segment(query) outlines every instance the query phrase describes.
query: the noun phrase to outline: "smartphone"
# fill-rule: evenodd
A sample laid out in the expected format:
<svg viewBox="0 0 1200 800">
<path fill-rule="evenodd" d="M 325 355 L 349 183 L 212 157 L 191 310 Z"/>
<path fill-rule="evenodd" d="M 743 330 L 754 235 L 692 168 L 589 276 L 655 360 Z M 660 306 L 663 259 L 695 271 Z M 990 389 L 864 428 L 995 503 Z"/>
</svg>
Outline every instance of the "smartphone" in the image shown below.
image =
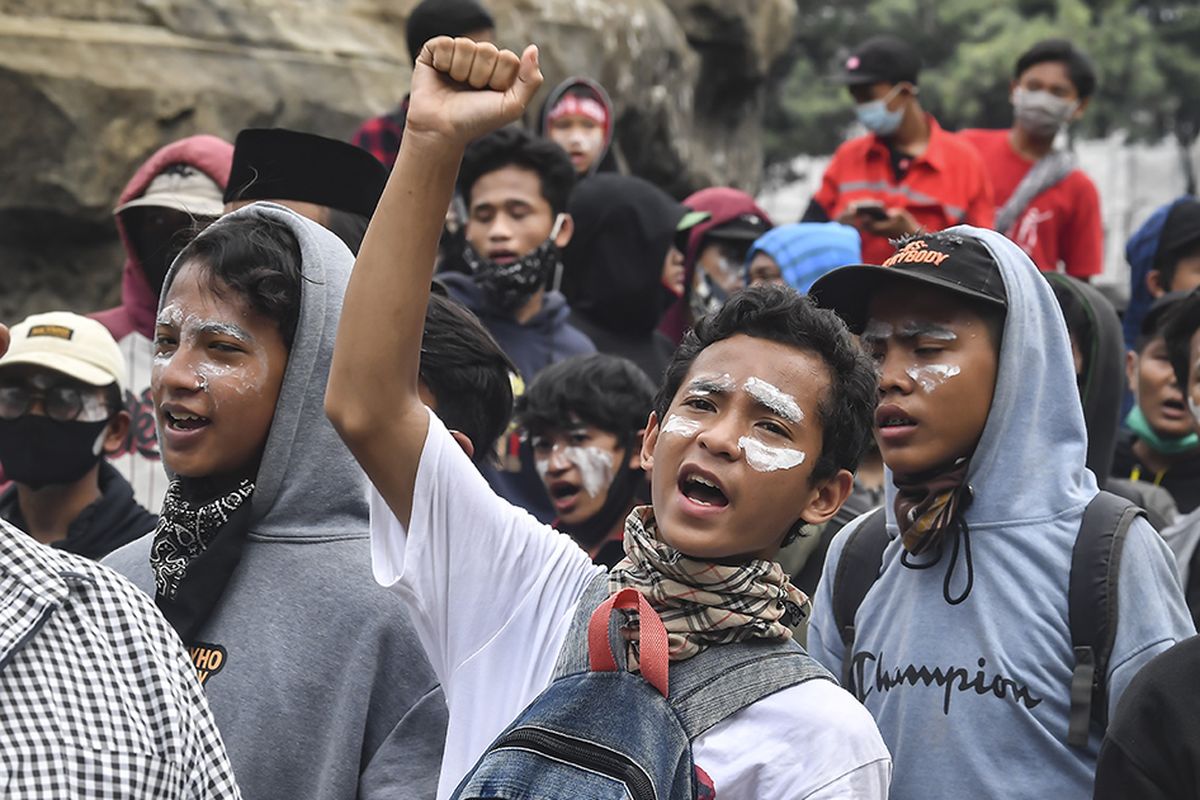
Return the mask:
<svg viewBox="0 0 1200 800">
<path fill-rule="evenodd" d="M 878 222 L 886 220 L 888 216 L 886 211 L 882 203 L 869 201 L 860 203 L 855 205 L 854 210 L 855 215 L 865 219 Z"/>
</svg>

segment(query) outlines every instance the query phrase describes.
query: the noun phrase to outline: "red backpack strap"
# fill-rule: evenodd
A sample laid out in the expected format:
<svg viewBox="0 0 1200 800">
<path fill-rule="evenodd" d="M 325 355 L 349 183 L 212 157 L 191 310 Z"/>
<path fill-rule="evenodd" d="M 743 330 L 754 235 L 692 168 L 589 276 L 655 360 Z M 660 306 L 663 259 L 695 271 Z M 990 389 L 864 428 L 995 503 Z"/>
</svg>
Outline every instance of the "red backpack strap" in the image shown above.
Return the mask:
<svg viewBox="0 0 1200 800">
<path fill-rule="evenodd" d="M 591 616 L 588 627 L 588 645 L 590 669 L 597 672 L 614 672 L 618 669 L 616 657 L 612 650 L 609 635 L 612 614 L 615 609 L 638 611 L 639 643 L 639 665 L 642 676 L 664 696 L 668 697 L 668 667 L 669 663 L 667 634 L 660 617 L 641 593 L 632 588 L 625 588 L 612 595 L 599 606 Z"/>
</svg>

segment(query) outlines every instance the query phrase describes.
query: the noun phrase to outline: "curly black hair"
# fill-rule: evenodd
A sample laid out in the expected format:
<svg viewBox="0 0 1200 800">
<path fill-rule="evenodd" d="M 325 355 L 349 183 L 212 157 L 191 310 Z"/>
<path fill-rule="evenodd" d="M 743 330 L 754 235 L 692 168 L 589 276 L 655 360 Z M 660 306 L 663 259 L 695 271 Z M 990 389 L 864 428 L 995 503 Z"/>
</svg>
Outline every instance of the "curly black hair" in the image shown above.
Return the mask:
<svg viewBox="0 0 1200 800">
<path fill-rule="evenodd" d="M 692 364 L 702 350 L 713 344 L 739 334 L 789 345 L 819 356 L 828 367 L 831 385 L 817 408 L 823 433 L 822 454 L 815 463 L 810 482 L 822 481 L 843 469 L 854 471 L 873 437 L 873 416 L 877 401 L 877 379 L 873 364 L 857 345 L 845 325 L 834 311 L 819 308 L 808 298 L 787 287 L 773 286 L 755 286 L 736 294 L 719 310 L 700 319 L 686 335 L 668 367 L 654 402 L 655 411 L 660 419 L 664 418 Z"/>
<path fill-rule="evenodd" d="M 218 296 L 230 290 L 254 311 L 275 322 L 289 351 L 294 340 L 301 309 L 302 261 L 299 242 L 285 223 L 263 215 L 257 216 L 236 216 L 220 220 L 210 226 L 184 248 L 176 260 L 177 265 L 193 260 L 204 266 L 208 289 Z"/>
<path fill-rule="evenodd" d="M 536 435 L 572 427 L 572 415 L 581 422 L 625 439 L 644 427 L 652 407 L 656 386 L 634 362 L 614 355 L 595 353 L 571 357 L 547 367 L 538 374 L 517 402 L 517 422 L 528 433 Z"/>
</svg>

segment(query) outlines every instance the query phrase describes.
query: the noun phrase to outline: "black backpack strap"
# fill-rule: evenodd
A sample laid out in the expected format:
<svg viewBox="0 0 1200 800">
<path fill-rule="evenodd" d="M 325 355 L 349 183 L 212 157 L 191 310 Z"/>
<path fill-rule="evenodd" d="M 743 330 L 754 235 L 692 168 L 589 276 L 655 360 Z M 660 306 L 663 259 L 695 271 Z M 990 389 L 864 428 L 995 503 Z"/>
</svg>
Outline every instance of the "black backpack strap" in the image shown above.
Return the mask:
<svg viewBox="0 0 1200 800">
<path fill-rule="evenodd" d="M 1101 491 L 1086 508 L 1072 554 L 1068 600 L 1069 624 L 1075 661 L 1070 694 L 1071 700 L 1067 743 L 1075 747 L 1086 748 L 1092 721 L 1103 731 L 1107 724 L 1107 668 L 1115 638 L 1118 618 L 1118 579 L 1123 545 L 1130 526 L 1138 516 L 1146 516 L 1144 511 L 1126 499 Z"/>
<path fill-rule="evenodd" d="M 889 542 L 886 527 L 885 508 L 877 509 L 861 522 L 849 536 L 844 546 L 833 578 L 832 595 L 832 614 L 845 649 L 842 668 L 842 686 L 853 693 L 851 681 L 856 614 L 864 598 L 879 576 L 884 552 Z"/>
</svg>

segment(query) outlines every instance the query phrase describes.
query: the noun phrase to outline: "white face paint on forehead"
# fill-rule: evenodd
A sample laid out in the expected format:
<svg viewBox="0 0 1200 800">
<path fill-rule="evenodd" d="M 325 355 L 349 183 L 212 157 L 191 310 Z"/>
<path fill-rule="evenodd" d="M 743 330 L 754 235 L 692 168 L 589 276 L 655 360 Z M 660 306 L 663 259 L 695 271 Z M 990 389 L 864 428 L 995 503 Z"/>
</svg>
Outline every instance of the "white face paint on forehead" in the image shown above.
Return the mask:
<svg viewBox="0 0 1200 800">
<path fill-rule="evenodd" d="M 744 454 L 748 465 L 759 472 L 772 472 L 796 467 L 803 463 L 806 457 L 805 452 L 792 448 L 768 445 L 754 438 L 742 436 L 738 443 Z"/>
<path fill-rule="evenodd" d="M 870 341 L 879 341 L 894 337 L 907 338 L 921 337 L 944 341 L 956 341 L 959 337 L 955 332 L 943 324 L 924 320 L 907 320 L 896 327 L 884 320 L 870 319 L 865 326 L 861 335 L 862 339 Z"/>
<path fill-rule="evenodd" d="M 177 355 L 184 344 L 205 335 L 224 336 L 245 343 L 251 356 L 249 363 L 258 369 L 247 369 L 247 366 L 223 363 L 206 358 L 195 361 L 193 368 L 196 378 L 196 390 L 208 392 L 211 383 L 221 381 L 239 395 L 260 393 L 267 375 L 266 354 L 253 346 L 256 342 L 255 337 L 239 325 L 224 320 L 203 318 L 195 314 L 189 314 L 176 304 L 172 302 L 162 309 L 156 319 L 156 325 L 174 328 L 179 346 L 171 353 L 155 352 L 153 362 L 155 370 L 166 368 Z M 246 377 L 246 372 L 258 373 L 252 377 Z"/>
<path fill-rule="evenodd" d="M 761 404 L 784 419 L 794 423 L 799 423 L 804 420 L 804 415 L 798 403 L 793 396 L 782 391 L 772 384 L 757 377 L 750 377 L 743 384 L 744 391 Z"/>
<path fill-rule="evenodd" d="M 892 336 L 894 329 L 892 325 L 888 322 L 876 319 L 870 319 L 865 326 L 861 335 L 861 339 L 872 340 L 885 340 Z"/>
<path fill-rule="evenodd" d="M 720 392 L 733 392 L 736 388 L 736 384 L 729 374 L 724 374 L 720 376 L 699 377 L 690 382 L 687 390 L 694 395 L 704 396 Z"/>
<path fill-rule="evenodd" d="M 931 393 L 949 379 L 960 374 L 960 367 L 956 365 L 932 364 L 918 367 L 914 366 L 907 367 L 905 371 L 906 375 L 915 382 L 927 393 Z"/>
</svg>

